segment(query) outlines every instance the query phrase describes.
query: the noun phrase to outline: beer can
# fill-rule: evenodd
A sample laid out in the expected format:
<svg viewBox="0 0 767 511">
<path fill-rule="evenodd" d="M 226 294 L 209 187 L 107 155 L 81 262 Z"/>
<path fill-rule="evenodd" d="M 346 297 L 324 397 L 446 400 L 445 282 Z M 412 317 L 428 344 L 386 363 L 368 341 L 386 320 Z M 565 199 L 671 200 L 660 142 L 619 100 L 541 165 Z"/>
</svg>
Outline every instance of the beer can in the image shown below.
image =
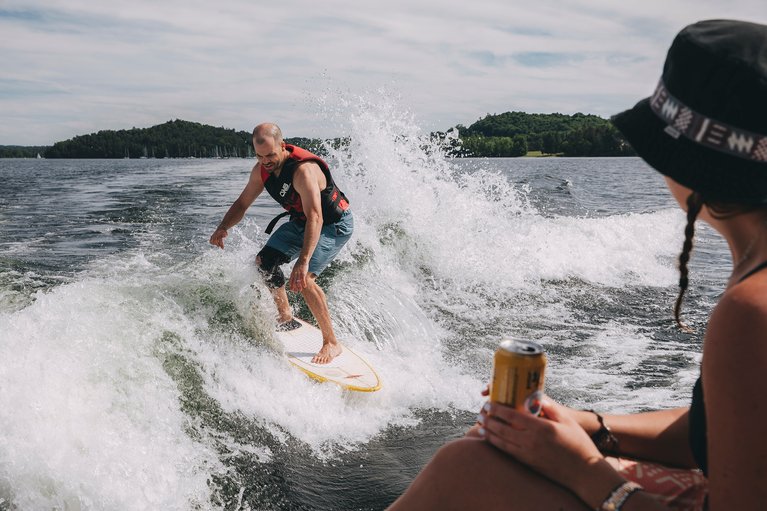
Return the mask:
<svg viewBox="0 0 767 511">
<path fill-rule="evenodd" d="M 493 366 L 493 375 L 490 387 L 490 401 L 502 403 L 520 410 L 528 412 L 536 416 L 540 414 L 544 389 L 544 376 L 546 364 L 546 357 L 542 346 L 535 342 L 520 340 L 504 340 L 495 352 Z"/>
</svg>

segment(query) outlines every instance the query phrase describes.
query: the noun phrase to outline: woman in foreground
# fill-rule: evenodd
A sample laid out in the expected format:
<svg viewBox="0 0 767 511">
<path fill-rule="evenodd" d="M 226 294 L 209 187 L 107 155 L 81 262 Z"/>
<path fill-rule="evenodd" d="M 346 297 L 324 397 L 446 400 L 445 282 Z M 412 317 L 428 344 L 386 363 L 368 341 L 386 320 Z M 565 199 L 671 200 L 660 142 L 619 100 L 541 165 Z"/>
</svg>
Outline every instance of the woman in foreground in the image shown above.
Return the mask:
<svg viewBox="0 0 767 511">
<path fill-rule="evenodd" d="M 669 189 L 688 216 L 680 262 L 680 290 L 674 316 L 681 327 L 680 308 L 688 282 L 688 262 L 697 218 L 707 222 L 727 240 L 734 264 L 725 289 L 710 317 L 706 329 L 700 378 L 693 389 L 691 407 L 628 415 L 606 415 L 574 410 L 545 399 L 541 418 L 488 402 L 480 413 L 478 425 L 465 438 L 444 445 L 389 510 L 589 510 L 767 510 L 767 443 L 762 439 L 767 428 L 767 156 L 767 26 L 728 20 L 707 20 L 687 27 L 677 35 L 668 53 L 661 80 L 654 94 L 612 120 L 645 161 L 665 176 Z"/>
</svg>

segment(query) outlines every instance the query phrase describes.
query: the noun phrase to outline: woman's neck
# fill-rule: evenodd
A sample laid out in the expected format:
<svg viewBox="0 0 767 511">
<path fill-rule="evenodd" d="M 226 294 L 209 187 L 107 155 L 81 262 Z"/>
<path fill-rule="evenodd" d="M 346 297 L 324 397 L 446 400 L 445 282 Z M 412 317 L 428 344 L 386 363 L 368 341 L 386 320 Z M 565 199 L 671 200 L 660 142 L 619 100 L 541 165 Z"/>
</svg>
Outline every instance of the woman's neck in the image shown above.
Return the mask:
<svg viewBox="0 0 767 511">
<path fill-rule="evenodd" d="M 737 283 L 746 275 L 760 264 L 767 260 L 767 219 L 762 215 L 746 214 L 727 220 L 728 228 L 726 233 L 722 231 L 729 245 L 732 257 L 733 267 L 728 283 L 728 287 Z"/>
</svg>

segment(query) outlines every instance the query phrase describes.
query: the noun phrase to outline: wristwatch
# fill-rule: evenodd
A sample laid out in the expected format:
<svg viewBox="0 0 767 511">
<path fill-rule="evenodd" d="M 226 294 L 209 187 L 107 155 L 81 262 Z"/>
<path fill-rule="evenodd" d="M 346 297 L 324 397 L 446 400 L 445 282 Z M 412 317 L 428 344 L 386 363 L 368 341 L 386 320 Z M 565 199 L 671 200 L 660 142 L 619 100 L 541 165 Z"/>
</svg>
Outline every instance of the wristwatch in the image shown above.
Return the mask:
<svg viewBox="0 0 767 511">
<path fill-rule="evenodd" d="M 613 434 L 610 429 L 605 423 L 604 418 L 598 413 L 593 410 L 587 410 L 596 416 L 601 427 L 595 433 L 591 435 L 591 439 L 600 451 L 605 452 L 614 453 L 618 452 L 619 443 L 617 438 Z"/>
</svg>

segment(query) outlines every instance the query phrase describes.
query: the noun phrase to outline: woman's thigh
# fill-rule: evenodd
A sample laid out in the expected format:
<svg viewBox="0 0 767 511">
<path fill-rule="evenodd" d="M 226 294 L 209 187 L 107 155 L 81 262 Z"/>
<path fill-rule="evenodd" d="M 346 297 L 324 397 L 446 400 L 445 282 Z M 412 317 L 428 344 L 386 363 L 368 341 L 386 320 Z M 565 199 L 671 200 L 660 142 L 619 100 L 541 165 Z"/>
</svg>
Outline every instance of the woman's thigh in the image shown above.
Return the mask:
<svg viewBox="0 0 767 511">
<path fill-rule="evenodd" d="M 463 438 L 447 444 L 441 448 L 419 474 L 408 489 L 389 509 L 395 511 L 414 509 L 425 510 L 433 509 L 450 510 L 480 509 L 484 511 L 499 510 L 529 510 L 556 509 L 580 511 L 588 509 L 584 503 L 568 490 L 543 477 L 480 439 L 472 438 Z"/>
</svg>

